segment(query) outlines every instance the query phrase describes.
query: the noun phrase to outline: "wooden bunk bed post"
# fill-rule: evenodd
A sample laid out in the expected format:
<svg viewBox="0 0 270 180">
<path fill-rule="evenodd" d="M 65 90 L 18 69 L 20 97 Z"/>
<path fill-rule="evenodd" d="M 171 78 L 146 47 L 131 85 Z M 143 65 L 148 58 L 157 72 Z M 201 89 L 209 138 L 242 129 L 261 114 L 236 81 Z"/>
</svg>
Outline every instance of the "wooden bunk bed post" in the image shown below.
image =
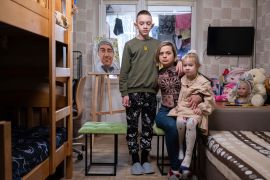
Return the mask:
<svg viewBox="0 0 270 180">
<path fill-rule="evenodd" d="M 0 121 L 0 157 L 4 157 L 3 158 L 0 162 L 0 179 L 8 180 L 11 179 L 12 175 L 11 150 L 11 123 L 9 122 L 4 121 Z"/>
<path fill-rule="evenodd" d="M 73 49 L 72 44 L 72 40 L 73 40 L 71 36 L 72 34 L 72 30 L 71 26 L 70 26 L 65 34 L 65 41 L 66 41 L 68 45 L 67 52 L 67 67 L 71 68 L 70 69 L 70 76 L 68 79 L 67 83 L 67 87 L 68 105 L 70 106 L 67 126 L 68 128 L 68 140 L 67 147 L 68 153 L 67 151 L 66 166 L 66 177 L 68 178 L 72 178 L 73 172 L 72 150 L 73 130 L 73 126 L 72 107 L 72 102 L 73 104 L 72 97 L 72 86 L 73 76 L 72 78 L 73 72 L 73 62 L 72 53 Z M 72 25 L 73 23 L 71 15 L 72 8 L 72 4 L 71 0 L 66 0 L 66 4 L 65 2 L 66 8 L 66 15 L 69 20 L 69 23 Z"/>
<path fill-rule="evenodd" d="M 55 98 L 56 92 L 56 63 L 56 50 L 55 29 L 55 20 L 54 16 L 55 8 L 55 0 L 52 0 L 49 4 L 49 23 L 48 27 L 49 35 L 49 93 L 49 100 L 50 128 L 50 174 L 54 173 L 56 169 L 56 165 L 55 161 L 56 157 L 55 156 L 56 146 L 55 142 L 56 132 L 56 96 Z"/>
</svg>

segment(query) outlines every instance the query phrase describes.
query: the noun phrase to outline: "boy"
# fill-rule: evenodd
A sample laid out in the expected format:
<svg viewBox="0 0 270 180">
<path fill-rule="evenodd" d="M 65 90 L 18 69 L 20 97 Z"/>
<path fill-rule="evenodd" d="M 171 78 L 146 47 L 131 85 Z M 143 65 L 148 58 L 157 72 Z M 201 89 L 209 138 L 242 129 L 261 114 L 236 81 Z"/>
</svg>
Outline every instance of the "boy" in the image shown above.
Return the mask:
<svg viewBox="0 0 270 180">
<path fill-rule="evenodd" d="M 125 108 L 126 106 L 127 128 L 127 134 L 126 138 L 129 151 L 132 156 L 132 161 L 131 174 L 135 175 L 148 174 L 154 173 L 153 167 L 148 161 L 149 152 L 151 149 L 151 143 L 153 131 L 152 127 L 155 119 L 157 103 L 156 98 L 157 76 L 157 67 L 154 59 L 156 50 L 161 41 L 149 37 L 149 33 L 154 24 L 152 22 L 152 16 L 147 10 L 143 10 L 137 13 L 136 21 L 134 24 L 139 34 L 134 38 L 127 42 L 126 42 L 123 53 L 122 62 L 120 73 L 119 86 L 122 97 L 122 103 Z M 140 146 L 137 141 L 138 135 L 138 124 L 140 115 L 141 113 L 142 126 L 140 140 Z M 139 150 L 141 150 L 141 160 L 139 157 Z"/>
</svg>

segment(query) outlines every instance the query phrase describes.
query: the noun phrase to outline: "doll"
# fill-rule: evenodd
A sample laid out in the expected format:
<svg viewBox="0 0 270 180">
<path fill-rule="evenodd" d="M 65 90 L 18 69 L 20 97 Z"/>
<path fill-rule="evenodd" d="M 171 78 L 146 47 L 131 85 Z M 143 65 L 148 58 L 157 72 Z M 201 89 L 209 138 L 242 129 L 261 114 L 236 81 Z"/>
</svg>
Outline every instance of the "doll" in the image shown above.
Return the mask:
<svg viewBox="0 0 270 180">
<path fill-rule="evenodd" d="M 251 86 L 249 81 L 241 81 L 240 79 L 237 89 L 237 96 L 235 100 L 235 103 L 238 104 L 249 104 L 250 102 Z"/>
<path fill-rule="evenodd" d="M 237 82 L 236 86 L 229 94 L 228 100 L 230 103 L 241 104 L 250 104 L 251 102 L 252 86 L 253 88 L 252 81 L 252 77 L 250 76 L 246 77 L 240 77 L 238 82 Z"/>
</svg>

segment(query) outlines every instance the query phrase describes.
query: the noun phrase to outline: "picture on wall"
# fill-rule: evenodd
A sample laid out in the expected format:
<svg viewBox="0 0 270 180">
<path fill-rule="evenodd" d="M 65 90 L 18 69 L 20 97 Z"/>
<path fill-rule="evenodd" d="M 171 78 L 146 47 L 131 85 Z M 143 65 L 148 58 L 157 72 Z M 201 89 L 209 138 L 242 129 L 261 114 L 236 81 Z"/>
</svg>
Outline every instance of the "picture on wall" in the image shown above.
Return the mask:
<svg viewBox="0 0 270 180">
<path fill-rule="evenodd" d="M 107 38 L 98 36 L 98 37 L 95 38 L 94 43 L 93 54 L 94 68 L 94 72 L 99 73 L 105 73 L 114 74 L 118 74 L 120 71 L 119 55 L 117 39 L 113 38 Z"/>
</svg>

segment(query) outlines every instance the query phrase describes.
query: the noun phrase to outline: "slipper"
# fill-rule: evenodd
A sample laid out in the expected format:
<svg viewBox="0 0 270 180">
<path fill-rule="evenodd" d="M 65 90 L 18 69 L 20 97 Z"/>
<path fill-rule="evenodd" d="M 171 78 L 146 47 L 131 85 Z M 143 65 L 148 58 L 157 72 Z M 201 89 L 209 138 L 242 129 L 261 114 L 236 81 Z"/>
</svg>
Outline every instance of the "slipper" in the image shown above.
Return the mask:
<svg viewBox="0 0 270 180">
<path fill-rule="evenodd" d="M 168 176 L 168 180 L 177 180 L 181 179 L 181 175 L 178 171 L 178 173 L 175 173 L 171 170 L 173 169 L 170 169 L 167 176 Z"/>
<path fill-rule="evenodd" d="M 182 179 L 189 179 L 192 175 L 192 174 L 189 168 L 184 166 L 180 166 L 180 171 L 182 174 Z"/>
<path fill-rule="evenodd" d="M 154 170 L 152 166 L 149 162 L 144 162 L 146 163 L 143 163 L 142 167 L 144 171 L 145 174 L 153 174 L 154 172 Z"/>
<path fill-rule="evenodd" d="M 131 168 L 131 174 L 134 175 L 142 175 L 144 173 L 144 169 L 143 168 L 139 162 L 137 162 L 133 164 Z"/>
</svg>

